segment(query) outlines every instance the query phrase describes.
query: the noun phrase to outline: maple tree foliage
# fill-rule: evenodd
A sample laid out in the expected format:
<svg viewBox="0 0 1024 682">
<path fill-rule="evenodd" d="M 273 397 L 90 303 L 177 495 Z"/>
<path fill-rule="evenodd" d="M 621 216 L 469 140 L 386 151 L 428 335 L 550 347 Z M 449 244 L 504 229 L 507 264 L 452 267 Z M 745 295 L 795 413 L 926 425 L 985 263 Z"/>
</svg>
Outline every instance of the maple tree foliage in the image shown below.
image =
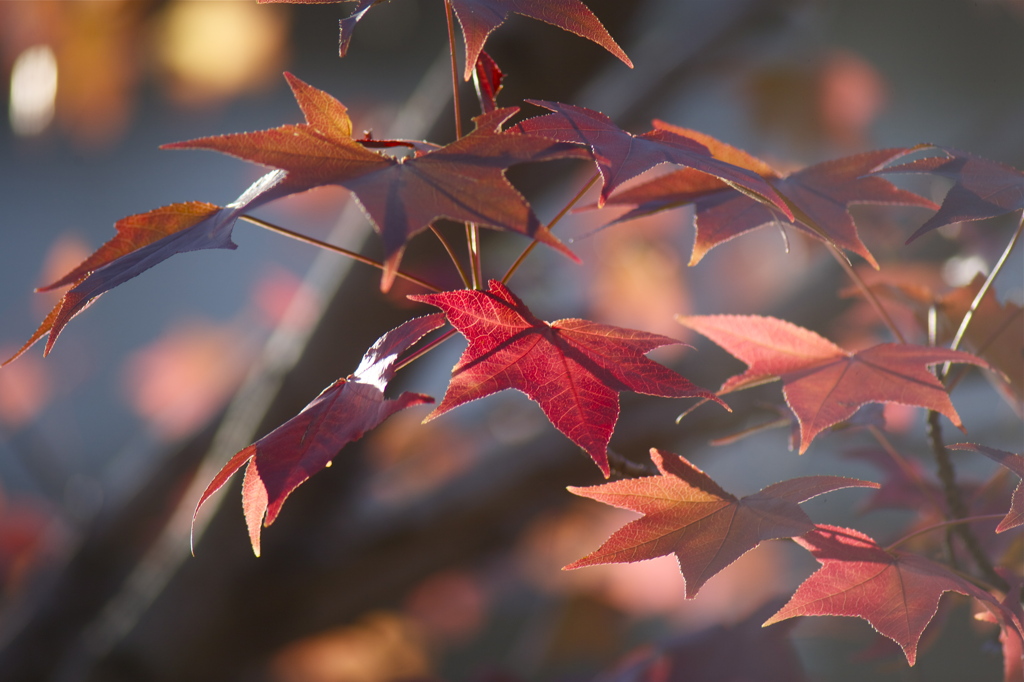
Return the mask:
<svg viewBox="0 0 1024 682">
<path fill-rule="evenodd" d="M 603 181 L 599 202 L 603 205 L 612 191 L 624 182 L 662 163 L 669 163 L 686 166 L 707 175 L 715 177 L 771 206 L 792 219 L 791 210 L 771 186 L 757 173 L 713 157 L 709 149 L 698 141 L 663 127 L 637 136 L 623 130 L 604 114 L 579 106 L 539 100 L 526 100 L 531 103 L 555 112 L 524 120 L 515 126 L 514 130 L 589 147 Z"/>
<path fill-rule="evenodd" d="M 552 424 L 590 455 L 607 478 L 610 474 L 606 450 L 619 414 L 618 393 L 625 390 L 666 397 L 701 397 L 721 402 L 712 393 L 696 386 L 673 371 L 645 357 L 648 352 L 662 346 L 682 343 L 664 336 L 576 319 L 565 319 L 550 323 L 537 319 L 521 301 L 499 281 L 491 280 L 487 291 L 468 290 L 409 296 L 414 300 L 436 306 L 444 312 L 450 323 L 464 335 L 470 344 L 454 368 L 444 399 L 426 419 L 434 418 L 458 406 L 508 388 L 518 389 L 539 405 Z"/>
<path fill-rule="evenodd" d="M 545 22 L 594 42 L 607 50 L 632 69 L 632 62 L 589 8 L 580 0 L 451 0 L 450 5 L 461 26 L 466 48 L 464 79 L 468 80 L 489 35 L 505 21 L 512 12 Z M 339 55 L 345 57 L 356 25 L 372 7 L 384 0 L 357 0 L 357 4 L 349 16 L 339 21 L 340 27 Z M 347 0 L 258 0 L 263 3 L 316 4 L 334 4 Z"/>
<path fill-rule="evenodd" d="M 821 431 L 851 417 L 862 404 L 892 402 L 923 407 L 943 414 L 960 429 L 962 424 L 945 388 L 927 368 L 939 363 L 954 362 L 986 366 L 984 361 L 966 352 L 932 347 L 885 343 L 855 352 L 847 351 L 809 330 L 775 318 L 759 316 L 678 316 L 680 323 L 706 336 L 748 365 L 748 370 L 725 381 L 719 392 L 726 393 L 779 378 L 782 382 L 785 399 L 800 423 L 800 454 L 804 453 Z"/>
<path fill-rule="evenodd" d="M 882 178 L 868 174 L 878 166 L 904 154 L 908 149 L 882 149 L 819 163 L 784 176 L 760 160 L 704 134 L 655 121 L 656 128 L 696 139 L 706 145 L 714 156 L 755 172 L 788 201 L 798 217 L 787 218 L 763 203 L 737 192 L 720 180 L 686 168 L 616 193 L 609 200 L 609 204 L 631 206 L 630 210 L 615 220 L 613 224 L 690 204 L 694 205 L 696 232 L 690 265 L 696 265 L 710 249 L 749 231 L 773 224 L 792 226 L 813 237 L 860 255 L 878 270 L 879 264 L 860 238 L 848 206 L 861 203 L 918 206 L 934 209 L 938 206 L 929 199 L 896 187 Z"/>
<path fill-rule="evenodd" d="M 810 552 L 823 566 L 802 583 L 788 603 L 764 623 L 768 625 L 799 615 L 824 615 L 860 617 L 866 620 L 881 634 L 895 641 L 902 648 L 910 665 L 916 662 L 918 645 L 924 630 L 935 614 L 941 595 L 950 590 L 989 602 L 989 595 L 947 568 L 922 556 L 886 550 L 865 534 L 852 529 L 824 525 L 794 540 Z"/>
<path fill-rule="evenodd" d="M 876 483 L 835 476 L 812 476 L 792 479 L 768 486 L 755 494 L 738 498 L 726 492 L 706 474 L 683 457 L 651 448 L 651 456 L 661 475 L 626 479 L 587 488 L 569 487 L 571 493 L 644 514 L 643 518 L 634 521 L 615 532 L 600 548 L 564 568 L 573 569 L 596 564 L 639 561 L 675 553 L 686 584 L 686 598 L 692 598 L 707 581 L 742 555 L 766 540 L 799 536 L 811 531 L 815 526 L 798 504 L 821 494 L 846 487 L 880 487 Z"/>
<path fill-rule="evenodd" d="M 1024 527 L 1024 483 L 1018 482 L 1007 507 L 993 492 L 984 504 L 1000 513 L 971 516 L 970 484 L 957 480 L 948 449 L 982 455 L 1024 479 L 1024 455 L 977 443 L 943 444 L 938 414 L 965 430 L 949 394 L 958 381 L 937 365 L 957 363 L 988 369 L 998 389 L 1020 413 L 1023 377 L 1018 303 L 998 301 L 992 282 L 1024 229 L 1023 220 L 991 275 L 945 293 L 878 280 L 868 287 L 840 252 L 856 253 L 876 270 L 882 266 L 860 234 L 849 207 L 858 204 L 913 206 L 933 213 L 907 242 L 945 225 L 1024 212 L 1024 172 L 947 146 L 921 145 L 862 151 L 786 173 L 708 134 L 653 119 L 651 130 L 633 135 L 599 110 L 547 100 L 524 100 L 549 112 L 512 122 L 521 109 L 497 104 L 506 74 L 483 47 L 511 13 L 542 21 L 596 43 L 632 68 L 632 63 L 592 11 L 581 0 L 447 0 L 455 119 L 461 121 L 453 16 L 461 28 L 465 49 L 463 80 L 473 78 L 480 107 L 473 129 L 447 143 L 354 136 L 348 110 L 338 99 L 289 73 L 284 75 L 305 122 L 166 144 L 163 149 L 203 149 L 225 153 L 271 169 L 234 201 L 224 206 L 195 201 L 175 203 L 116 221 L 114 237 L 40 292 L 68 288 L 9 363 L 45 337 L 47 355 L 70 320 L 100 296 L 177 254 L 206 249 L 235 250 L 232 233 L 236 221 L 273 200 L 331 184 L 347 189 L 383 243 L 383 263 L 335 249 L 380 269 L 383 292 L 401 275 L 431 292 L 407 297 L 442 311 L 409 319 L 376 340 L 353 373 L 334 381 L 296 415 L 232 456 L 204 488 L 192 516 L 244 466 L 242 508 L 253 553 L 261 554 L 262 529 L 274 523 L 291 493 L 338 458 L 339 452 L 401 410 L 435 401 L 421 392 L 385 396 L 397 371 L 459 332 L 467 343 L 428 422 L 462 405 L 510 388 L 537 403 L 549 422 L 611 478 L 609 447 L 620 418 L 622 392 L 714 402 L 729 410 L 721 395 L 779 380 L 787 408 L 776 406 L 803 455 L 820 433 L 843 422 L 863 428 L 878 445 L 846 454 L 877 466 L 885 476 L 883 484 L 829 474 L 791 478 L 739 498 L 680 455 L 652 447 L 649 451 L 656 473 L 637 462 L 615 463 L 616 480 L 588 487 L 567 486 L 570 493 L 641 514 L 565 569 L 676 556 L 686 599 L 692 599 L 718 573 L 766 540 L 791 538 L 822 565 L 764 625 L 800 616 L 832 615 L 862 618 L 901 647 L 911 666 L 945 591 L 968 595 L 987 609 L 983 619 L 998 624 L 1006 682 L 1020 681 L 1024 633 L 1018 549 L 1003 533 Z M 594 209 L 626 208 L 610 225 L 692 204 L 696 230 L 690 266 L 721 244 L 763 226 L 791 227 L 828 245 L 896 340 L 852 351 L 787 320 L 759 315 L 678 315 L 676 321 L 716 343 L 748 366 L 713 393 L 647 356 L 657 348 L 685 344 L 668 336 L 581 319 L 540 320 L 505 284 L 538 242 L 576 261 L 580 260 L 551 230 L 600 178 Z M 914 512 L 913 532 L 885 548 L 861 530 L 816 524 L 799 505 L 817 495 L 852 487 L 877 489 L 859 511 L 893 508 Z M 505 174 L 513 166 L 561 159 L 584 160 L 596 164 L 594 179 L 545 224 Z M 469 269 L 436 231 L 463 283 L 463 289 L 447 290 L 399 270 L 405 251 L 440 219 L 464 224 Z M 914 405 L 930 412 L 924 438 L 938 465 L 937 477 L 886 440 L 882 404 Z M 486 279 L 477 227 L 515 233 L 531 242 L 503 279 Z M 679 644 L 608 679 L 668 679 L 693 652 Z M 941 204 L 892 184 L 886 175 L 931 174 L 952 183 Z M 928 345 L 907 343 L 879 300 L 908 307 Z M 340 24 L 340 55 L 346 55 L 357 24 L 380 0 L 359 0 Z M 794 654 L 779 659 L 788 679 L 802 679 Z M 259 0 L 325 5 L 336 0 Z M 757 638 L 746 624 L 734 628 L 745 640 Z M 651 179 L 638 177 L 658 167 L 667 172 Z M 422 339 L 448 325 L 452 328 L 425 343 Z M 783 641 L 785 625 L 766 640 Z M 895 548 L 914 537 L 914 551 Z"/>
<path fill-rule="evenodd" d="M 948 449 L 973 451 L 990 458 L 1010 470 L 1020 478 L 1024 480 L 1024 455 L 1012 453 L 999 449 L 972 443 L 961 443 L 948 446 Z M 996 532 L 1000 533 L 1024 525 L 1024 482 L 1019 481 L 1012 496 L 1010 509 L 996 528 Z"/>
<path fill-rule="evenodd" d="M 433 398 L 422 394 L 406 392 L 394 399 L 386 399 L 383 393 L 392 377 L 400 354 L 426 334 L 443 325 L 443 316 L 436 314 L 410 320 L 382 336 L 366 353 L 355 372 L 334 382 L 298 414 L 256 442 L 235 454 L 212 480 L 197 504 L 195 515 L 205 501 L 225 483 L 242 465 L 247 465 L 243 485 L 242 503 L 253 551 L 259 557 L 260 551 L 261 526 L 270 526 L 278 515 L 287 497 L 312 475 L 326 467 L 344 445 L 361 437 L 397 411 L 416 405 L 433 402 Z"/>
<path fill-rule="evenodd" d="M 953 181 L 938 211 L 933 215 L 907 239 L 908 243 L 928 232 L 948 224 L 965 221 L 972 221 L 995 217 L 1024 209 L 1024 173 L 1007 165 L 998 163 L 961 151 L 939 147 L 934 147 L 946 156 L 932 156 L 875 170 L 875 174 L 904 173 L 926 173 L 943 177 Z M 902 155 L 917 149 L 907 149 Z"/>
<path fill-rule="evenodd" d="M 513 164 L 559 158 L 573 153 L 538 136 L 501 134 L 501 125 L 517 112 L 516 108 L 497 109 L 475 118 L 476 128 L 464 137 L 444 147 L 424 151 L 409 159 L 398 159 L 371 150 L 352 137 L 352 125 L 345 108 L 338 100 L 286 73 L 295 97 L 307 120 L 306 124 L 288 125 L 265 131 L 208 137 L 165 145 L 165 149 L 201 148 L 215 150 L 286 171 L 280 190 L 297 193 L 319 186 L 335 184 L 351 190 L 384 242 L 386 258 L 381 290 L 389 290 L 408 239 L 442 217 L 524 234 L 574 257 L 568 249 L 541 224 L 522 195 L 504 178 L 504 171 Z"/>
<path fill-rule="evenodd" d="M 223 208 L 206 202 L 190 202 L 174 204 L 121 219 L 115 225 L 116 235 L 68 273 L 56 281 L 36 290 L 42 292 L 70 286 L 30 338 L 5 364 L 17 358 L 43 337 L 48 336 L 43 355 L 49 353 L 62 330 L 72 318 L 87 307 L 100 295 L 131 279 L 176 254 L 207 249 L 237 249 L 231 237 L 234 224 L 242 213 L 279 196 L 279 183 L 284 178 L 281 172 L 272 172 L 260 178 L 237 199 Z"/>
</svg>

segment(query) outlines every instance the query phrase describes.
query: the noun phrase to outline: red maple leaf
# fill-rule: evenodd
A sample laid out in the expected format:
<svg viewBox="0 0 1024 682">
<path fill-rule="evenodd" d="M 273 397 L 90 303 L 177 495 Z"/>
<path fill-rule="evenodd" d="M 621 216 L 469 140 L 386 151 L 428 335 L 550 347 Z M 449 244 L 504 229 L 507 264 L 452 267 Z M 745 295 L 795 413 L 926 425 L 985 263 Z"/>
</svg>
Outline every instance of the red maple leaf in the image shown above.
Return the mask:
<svg viewBox="0 0 1024 682">
<path fill-rule="evenodd" d="M 243 484 L 243 509 L 254 553 L 259 557 L 261 528 L 272 524 L 289 494 L 310 477 L 328 465 L 344 445 L 358 439 L 396 412 L 410 406 L 434 402 L 430 396 L 407 392 L 394 399 L 385 399 L 384 392 L 394 373 L 398 356 L 427 333 L 444 325 L 443 315 L 435 314 L 410 320 L 385 334 L 366 352 L 354 373 L 333 383 L 297 415 L 233 456 L 213 479 L 199 500 L 194 517 L 207 499 L 215 492 L 244 464 L 248 463 Z"/>
<path fill-rule="evenodd" d="M 619 413 L 618 393 L 625 390 L 666 397 L 704 397 L 723 404 L 712 393 L 696 386 L 677 373 L 645 357 L 652 349 L 681 342 L 664 336 L 576 319 L 565 319 L 550 323 L 537 319 L 521 301 L 501 283 L 491 279 L 488 291 L 462 290 L 408 297 L 443 309 L 448 320 L 470 343 L 453 370 L 449 385 L 441 404 L 427 417 L 428 421 L 462 404 L 514 387 L 536 401 L 553 425 L 590 455 L 607 478 L 610 474 L 606 451 Z"/>
<path fill-rule="evenodd" d="M 947 446 L 950 449 L 975 451 L 997 462 L 1014 473 L 1020 478 L 1024 479 L 1024 455 L 1016 454 L 1006 451 L 972 443 L 961 443 Z M 1018 482 L 1018 484 L 1012 496 L 1010 509 L 997 527 L 995 532 L 999 533 L 1019 526 L 1024 525 L 1024 480 Z"/>
<path fill-rule="evenodd" d="M 461 26 L 466 47 L 466 65 L 464 77 L 467 81 L 489 35 L 506 20 L 510 13 L 515 13 L 545 22 L 589 40 L 601 46 L 632 68 L 631 62 L 590 9 L 581 0 L 449 0 Z M 357 6 L 348 17 L 340 21 L 339 55 L 345 57 L 356 25 L 370 8 L 384 0 L 358 0 Z M 346 0 L 259 0 L 260 3 L 332 4 Z"/>
<path fill-rule="evenodd" d="M 881 634 L 895 641 L 903 650 L 910 665 L 914 665 L 921 635 L 936 612 L 941 594 L 952 591 L 991 602 L 990 596 L 943 566 L 923 557 L 884 549 L 868 536 L 856 530 L 820 525 L 811 532 L 793 540 L 812 554 L 823 565 L 803 583 L 784 607 L 764 623 L 765 626 L 796 616 L 807 615 L 825 615 L 859 617 L 865 619 Z"/>
<path fill-rule="evenodd" d="M 862 404 L 891 402 L 922 407 L 942 413 L 959 428 L 964 428 L 944 386 L 927 368 L 942 362 L 968 363 L 988 368 L 984 361 L 966 352 L 933 347 L 886 343 L 851 353 L 809 330 L 776 318 L 757 316 L 713 315 L 709 316 L 677 316 L 678 322 L 709 338 L 749 366 L 746 372 L 727 379 L 718 392 L 722 394 L 777 379 L 782 379 L 784 396 L 800 423 L 801 437 L 800 454 L 804 453 L 815 436 L 823 430 L 850 417 Z"/>
<path fill-rule="evenodd" d="M 623 130 L 602 113 L 579 106 L 538 100 L 525 100 L 555 112 L 524 120 L 514 126 L 515 130 L 563 142 L 585 145 L 591 149 L 603 182 L 599 205 L 603 204 L 613 190 L 624 182 L 662 163 L 669 163 L 686 166 L 716 178 L 771 205 L 789 218 L 793 217 L 789 207 L 769 184 L 755 172 L 713 157 L 707 146 L 693 139 L 668 129 L 658 128 L 638 136 Z"/>
<path fill-rule="evenodd" d="M 651 448 L 651 456 L 662 475 L 625 479 L 587 488 L 569 487 L 571 493 L 645 515 L 619 529 L 598 549 L 564 568 L 571 569 L 598 564 L 635 562 L 675 553 L 684 578 L 686 598 L 692 598 L 709 579 L 765 540 L 803 535 L 816 526 L 799 507 L 799 503 L 833 490 L 849 487 L 880 487 L 876 483 L 836 476 L 814 476 L 792 479 L 771 485 L 752 495 L 738 498 L 726 492 L 706 474 L 683 457 Z"/>
<path fill-rule="evenodd" d="M 942 176 L 954 181 L 937 212 L 907 239 L 907 244 L 925 233 L 951 223 L 985 219 L 1024 209 L 1024 173 L 1010 166 L 991 161 L 962 151 L 941 147 L 934 147 L 947 155 L 919 159 L 874 171 L 878 174 L 899 173 L 926 173 Z M 904 151 L 908 154 L 920 148 L 915 148 Z"/>
<path fill-rule="evenodd" d="M 849 206 L 856 203 L 911 205 L 937 209 L 935 203 L 914 193 L 900 189 L 881 178 L 864 174 L 907 149 L 883 149 L 817 164 L 783 177 L 759 160 L 705 135 L 655 121 L 656 126 L 696 139 L 707 145 L 715 157 L 756 172 L 789 201 L 798 218 L 790 221 L 764 204 L 737 192 L 719 180 L 685 168 L 618 193 L 609 199 L 609 204 L 633 206 L 631 210 L 615 220 L 612 224 L 689 204 L 694 204 L 696 232 L 690 265 L 698 263 L 710 249 L 749 231 L 772 224 L 788 225 L 861 256 L 877 269 L 877 262 L 859 237 Z"/>
<path fill-rule="evenodd" d="M 47 291 L 72 285 L 52 309 L 28 341 L 4 365 L 18 357 L 43 337 L 48 335 L 44 355 L 48 354 L 59 335 L 69 321 L 102 294 L 131 279 L 178 253 L 208 249 L 236 249 L 231 234 L 236 220 L 243 212 L 281 196 L 280 184 L 285 174 L 275 171 L 260 178 L 236 200 L 226 207 L 200 202 L 177 203 L 121 219 L 115 225 L 116 235 L 68 273 L 56 281 L 36 290 Z"/>
<path fill-rule="evenodd" d="M 390 288 L 407 240 L 441 217 L 524 234 L 575 258 L 569 250 L 541 224 L 524 198 L 503 175 L 511 165 L 574 155 L 574 150 L 556 145 L 541 137 L 503 134 L 500 126 L 518 110 L 514 108 L 498 109 L 475 118 L 476 130 L 444 147 L 419 152 L 413 157 L 400 159 L 377 153 L 351 137 L 352 126 L 345 107 L 336 99 L 287 73 L 285 74 L 307 122 L 261 131 L 209 137 L 165 145 L 169 149 L 201 148 L 215 150 L 287 172 L 279 188 L 282 193 L 300 192 L 323 185 L 339 185 L 350 190 L 384 241 L 386 262 L 381 289 Z M 380 141 L 367 140 L 368 145 L 380 146 Z"/>
</svg>

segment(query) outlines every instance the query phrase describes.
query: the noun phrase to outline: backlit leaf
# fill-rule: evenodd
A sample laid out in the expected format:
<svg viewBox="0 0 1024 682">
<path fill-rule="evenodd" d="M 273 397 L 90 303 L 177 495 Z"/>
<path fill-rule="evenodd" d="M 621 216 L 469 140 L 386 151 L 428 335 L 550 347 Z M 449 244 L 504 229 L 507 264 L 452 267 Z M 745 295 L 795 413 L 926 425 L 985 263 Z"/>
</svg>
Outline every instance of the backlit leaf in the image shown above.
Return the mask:
<svg viewBox="0 0 1024 682">
<path fill-rule="evenodd" d="M 511 388 L 521 391 L 538 404 L 553 425 L 591 456 L 607 478 L 610 472 L 606 452 L 619 412 L 618 393 L 625 390 L 666 397 L 702 397 L 722 403 L 710 392 L 696 386 L 677 373 L 645 357 L 652 349 L 681 342 L 664 336 L 576 319 L 565 319 L 550 323 L 537 319 L 517 296 L 496 280 L 490 280 L 488 291 L 462 290 L 408 297 L 441 308 L 450 322 L 470 343 L 453 370 L 447 392 L 438 407 L 427 417 L 428 421 L 462 404 Z"/>
<path fill-rule="evenodd" d="M 758 316 L 715 315 L 711 316 L 677 316 L 679 322 L 707 337 L 749 366 L 746 372 L 728 379 L 719 390 L 720 394 L 781 378 L 785 399 L 800 422 L 801 432 L 800 454 L 804 453 L 815 436 L 823 430 L 851 417 L 862 404 L 891 402 L 922 407 L 942 413 L 959 428 L 964 428 L 944 386 L 927 368 L 942 362 L 968 363 L 987 368 L 985 361 L 965 352 L 933 347 L 886 343 L 855 352 L 848 352 L 813 332 L 776 318 Z"/>
<path fill-rule="evenodd" d="M 879 487 L 876 483 L 835 476 L 815 476 L 792 479 L 771 485 L 752 495 L 738 498 L 726 492 L 704 473 L 683 457 L 651 448 L 651 456 L 660 471 L 659 476 L 625 479 L 587 488 L 569 487 L 570 492 L 645 515 L 619 529 L 597 550 L 565 567 L 571 569 L 598 564 L 635 562 L 675 553 L 686 584 L 686 597 L 693 598 L 706 581 L 764 540 L 802 535 L 812 530 L 815 525 L 800 508 L 799 503 L 833 490 L 850 487 Z"/>
<path fill-rule="evenodd" d="M 394 399 L 386 399 L 383 393 L 394 374 L 398 356 L 427 333 L 444 325 L 444 319 L 439 313 L 411 320 L 385 334 L 368 350 L 354 373 L 333 383 L 297 415 L 233 456 L 213 479 L 199 500 L 195 514 L 207 499 L 227 482 L 238 469 L 247 464 L 243 485 L 243 508 L 254 554 L 260 555 L 261 527 L 269 527 L 277 517 L 285 501 L 293 490 L 330 463 L 344 445 L 358 439 L 396 412 L 410 406 L 434 402 L 430 396 L 407 392 Z"/>
</svg>

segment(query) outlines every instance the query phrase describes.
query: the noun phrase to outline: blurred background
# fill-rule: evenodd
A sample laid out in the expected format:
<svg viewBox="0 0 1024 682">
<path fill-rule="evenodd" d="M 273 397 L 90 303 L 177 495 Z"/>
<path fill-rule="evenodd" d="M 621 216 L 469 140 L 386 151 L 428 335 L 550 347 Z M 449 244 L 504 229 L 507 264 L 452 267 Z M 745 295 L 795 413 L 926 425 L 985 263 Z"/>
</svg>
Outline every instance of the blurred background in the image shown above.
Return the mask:
<svg viewBox="0 0 1024 682">
<path fill-rule="evenodd" d="M 0 678 L 23 680 L 257 680 L 327 682 L 415 679 L 647 679 L 634 672 L 663 649 L 720 672 L 737 662 L 722 641 L 764 648 L 764 667 L 791 681 L 799 664 L 815 680 L 892 679 L 995 679 L 1002 663 L 990 631 L 967 625 L 967 603 L 949 596 L 914 671 L 861 620 L 829 618 L 759 630 L 763 612 L 814 569 L 815 562 L 784 543 L 766 543 L 715 578 L 690 602 L 672 559 L 562 573 L 559 567 L 587 553 L 630 516 L 568 497 L 563 486 L 598 483 L 599 474 L 521 394 L 494 396 L 420 427 L 426 408 L 401 412 L 297 491 L 264 540 L 263 558 L 252 558 L 237 505 L 237 480 L 201 518 L 194 558 L 189 555 L 188 524 L 198 494 L 227 457 L 290 416 L 355 363 L 376 337 L 416 312 L 403 285 L 382 296 L 375 272 L 241 222 L 234 231 L 240 249 L 179 255 L 110 293 L 70 324 L 45 361 L 37 346 L 0 372 Z M 337 22 L 351 5 L 295 6 L 236 1 L 0 2 L 0 61 L 6 117 L 0 131 L 0 357 L 11 357 L 57 300 L 31 291 L 65 273 L 112 235 L 115 220 L 177 201 L 231 202 L 263 169 L 218 154 L 158 150 L 162 143 L 299 122 L 301 115 L 281 75 L 286 69 L 347 105 L 357 131 L 445 143 L 453 137 L 445 23 L 440 1 L 400 0 L 375 6 L 359 24 L 347 58 L 337 58 Z M 1024 167 L 1024 5 L 1014 0 L 641 0 L 587 2 L 637 65 L 633 72 L 591 43 L 533 20 L 513 16 L 486 44 L 507 76 L 500 103 L 509 107 L 531 97 L 600 109 L 629 131 L 644 132 L 653 117 L 710 134 L 787 170 L 867 149 L 933 142 Z M 694 234 L 686 208 L 587 235 L 610 220 L 604 211 L 575 213 L 557 229 L 587 264 L 580 269 L 540 252 L 513 279 L 513 287 L 543 319 L 578 316 L 674 336 L 700 348 L 656 356 L 711 389 L 740 366 L 676 325 L 674 313 L 776 314 L 854 348 L 875 338 L 862 307 L 834 295 L 846 283 L 831 257 L 801 237 L 761 229 L 712 252 L 695 268 L 685 268 Z M 841 473 L 879 479 L 866 460 L 838 460 L 839 444 L 823 436 L 803 459 L 788 451 L 784 429 L 716 449 L 706 444 L 750 425 L 704 407 L 677 428 L 675 402 L 623 395 L 623 416 L 612 446 L 638 462 L 652 445 L 682 453 L 740 496 L 791 475 Z M 1013 218 L 949 227 L 905 247 L 902 242 L 928 215 L 916 209 L 858 207 L 861 235 L 882 264 L 911 261 L 895 273 L 942 292 L 964 285 L 995 261 L 1016 225 Z M 324 188 L 268 205 L 261 218 L 377 256 L 377 240 L 340 188 Z M 989 445 L 1019 451 L 1022 432 L 1013 408 L 976 374 L 953 395 L 966 427 Z M 591 173 L 580 164 L 558 162 L 511 172 L 543 221 L 554 215 Z M 814 518 L 897 538 L 907 511 L 852 515 L 864 492 L 848 491 L 805 505 Z M 403 373 L 396 388 L 440 395 L 461 348 L 454 341 Z M 453 287 L 459 284 L 425 234 L 413 242 L 404 267 Z M 514 236 L 487 234 L 488 275 L 500 275 L 525 244 Z M 921 450 L 919 410 L 886 410 L 892 439 Z M 1024 262 L 1019 248 L 995 287 L 1000 300 L 1019 306 L 1024 298 Z M 906 185 L 940 200 L 946 186 L 910 180 Z M 969 476 L 991 477 L 995 465 L 964 461 Z M 746 399 L 778 402 L 778 388 Z"/>
</svg>

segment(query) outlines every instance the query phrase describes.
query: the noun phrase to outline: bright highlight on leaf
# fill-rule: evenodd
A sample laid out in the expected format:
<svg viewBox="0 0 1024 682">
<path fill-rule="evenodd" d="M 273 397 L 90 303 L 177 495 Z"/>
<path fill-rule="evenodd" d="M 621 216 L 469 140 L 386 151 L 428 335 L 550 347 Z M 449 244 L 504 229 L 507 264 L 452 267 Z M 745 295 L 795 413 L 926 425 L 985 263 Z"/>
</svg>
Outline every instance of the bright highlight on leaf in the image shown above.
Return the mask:
<svg viewBox="0 0 1024 682">
<path fill-rule="evenodd" d="M 397 159 L 373 151 L 351 137 L 352 126 L 345 107 L 332 97 L 289 74 L 285 74 L 307 122 L 262 131 L 207 137 L 163 146 L 168 149 L 205 148 L 285 171 L 279 195 L 301 192 L 324 185 L 338 185 L 350 190 L 384 242 L 385 256 L 382 290 L 390 289 L 407 241 L 439 218 L 470 222 L 496 229 L 519 233 L 551 246 L 575 260 L 575 256 L 540 222 L 524 198 L 503 175 L 508 168 L 515 164 L 575 156 L 576 150 L 537 136 L 502 133 L 501 126 L 519 110 L 515 108 L 498 109 L 475 118 L 476 129 L 447 146 L 417 153 L 413 158 Z"/>
<path fill-rule="evenodd" d="M 597 550 L 565 567 L 571 569 L 598 564 L 635 562 L 675 553 L 685 582 L 686 598 L 693 598 L 709 579 L 765 540 L 798 536 L 811 531 L 815 526 L 798 504 L 821 494 L 847 487 L 879 487 L 877 483 L 836 476 L 814 476 L 792 479 L 768 486 L 756 494 L 738 498 L 726 492 L 706 474 L 683 457 L 651 448 L 651 457 L 660 472 L 659 476 L 625 479 L 587 488 L 569 487 L 569 492 L 614 506 L 641 513 L 643 517 L 619 529 Z"/>
<path fill-rule="evenodd" d="M 15 359 L 43 337 L 49 335 L 43 355 L 48 354 L 60 333 L 69 321 L 102 294 L 127 281 L 178 253 L 208 249 L 236 249 L 231 234 L 237 218 L 246 211 L 280 196 L 278 186 L 284 175 L 273 171 L 259 179 L 237 199 L 226 207 L 200 202 L 178 203 L 124 218 L 115 224 L 117 234 L 70 272 L 55 282 L 38 290 L 45 291 L 72 285 L 51 311 L 28 341 L 5 364 Z"/>
<path fill-rule="evenodd" d="M 677 316 L 679 323 L 707 337 L 749 366 L 746 372 L 728 379 L 719 390 L 720 395 L 776 379 L 782 379 L 784 396 L 800 423 L 801 441 L 799 452 L 804 453 L 816 435 L 825 429 L 850 417 L 862 404 L 891 402 L 922 407 L 944 414 L 957 428 L 964 428 L 943 384 L 926 368 L 944 362 L 966 363 L 988 368 L 986 362 L 966 352 L 933 347 L 886 343 L 850 353 L 811 331 L 772 317 L 727 315 L 707 316 Z"/>
<path fill-rule="evenodd" d="M 953 591 L 991 602 L 989 595 L 941 565 L 920 556 L 885 550 L 867 535 L 851 529 L 822 525 L 795 541 L 810 552 L 823 565 L 801 585 L 787 604 L 766 622 L 765 626 L 796 616 L 807 615 L 851 616 L 865 619 L 881 634 L 895 641 L 903 650 L 910 665 L 914 665 L 921 635 L 937 610 L 940 597 L 944 592 Z"/>
<path fill-rule="evenodd" d="M 261 527 L 269 527 L 277 517 L 286 499 L 293 490 L 330 463 L 344 445 L 358 439 L 396 412 L 410 406 L 434 402 L 430 396 L 407 392 L 394 399 L 386 399 L 383 393 L 394 374 L 399 355 L 429 332 L 444 325 L 443 315 L 434 314 L 410 320 L 382 336 L 366 353 L 355 372 L 329 386 L 297 415 L 233 456 L 210 483 L 197 505 L 194 518 L 205 501 L 224 484 L 238 469 L 247 464 L 242 493 L 243 509 L 254 553 L 260 555 Z"/>
<path fill-rule="evenodd" d="M 463 290 L 408 297 L 443 309 L 448 320 L 470 343 L 453 370 L 451 380 L 441 404 L 427 417 L 428 421 L 462 404 L 511 388 L 521 391 L 538 404 L 553 425 L 591 456 L 606 477 L 610 475 L 606 451 L 619 413 L 618 393 L 625 390 L 665 397 L 702 397 L 724 404 L 710 392 L 696 386 L 677 373 L 645 357 L 653 349 L 682 342 L 664 336 L 576 319 L 565 319 L 550 323 L 537 319 L 517 296 L 496 280 L 490 280 L 488 291 Z"/>
</svg>

